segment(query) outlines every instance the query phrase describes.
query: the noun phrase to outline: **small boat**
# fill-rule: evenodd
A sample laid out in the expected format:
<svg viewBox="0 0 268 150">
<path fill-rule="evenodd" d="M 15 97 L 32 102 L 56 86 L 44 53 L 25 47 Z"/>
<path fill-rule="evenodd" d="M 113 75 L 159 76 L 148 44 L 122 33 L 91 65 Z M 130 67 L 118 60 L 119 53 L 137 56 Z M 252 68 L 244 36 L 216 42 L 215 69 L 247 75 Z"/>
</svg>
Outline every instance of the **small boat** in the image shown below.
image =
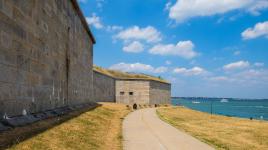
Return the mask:
<svg viewBox="0 0 268 150">
<path fill-rule="evenodd" d="M 220 103 L 221 102 L 224 103 L 229 102 L 228 99 L 221 99 Z"/>
<path fill-rule="evenodd" d="M 197 101 L 192 101 L 193 104 L 199 104 L 201 102 Z"/>
</svg>

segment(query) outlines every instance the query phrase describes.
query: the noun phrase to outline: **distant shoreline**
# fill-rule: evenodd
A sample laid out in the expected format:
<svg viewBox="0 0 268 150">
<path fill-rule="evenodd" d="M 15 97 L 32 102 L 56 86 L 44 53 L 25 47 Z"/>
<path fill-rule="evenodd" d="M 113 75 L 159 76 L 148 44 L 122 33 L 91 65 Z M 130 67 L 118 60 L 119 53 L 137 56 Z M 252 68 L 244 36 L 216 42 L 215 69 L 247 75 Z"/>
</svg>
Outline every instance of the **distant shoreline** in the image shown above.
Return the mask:
<svg viewBox="0 0 268 150">
<path fill-rule="evenodd" d="M 211 114 L 215 114 L 230 117 L 244 118 L 252 120 L 263 120 L 268 121 L 268 100 L 264 99 L 250 100 L 241 99 L 241 100 L 226 98 L 176 98 L 172 98 L 171 101 L 172 105 L 177 106 L 184 106 L 190 109 Z"/>
<path fill-rule="evenodd" d="M 180 98 L 192 100 L 195 99 L 222 99 L 237 100 L 268 100 L 268 98 L 254 98 L 256 99 L 252 98 L 237 98 L 223 97 L 171 97 L 171 99 L 180 99 Z"/>
</svg>

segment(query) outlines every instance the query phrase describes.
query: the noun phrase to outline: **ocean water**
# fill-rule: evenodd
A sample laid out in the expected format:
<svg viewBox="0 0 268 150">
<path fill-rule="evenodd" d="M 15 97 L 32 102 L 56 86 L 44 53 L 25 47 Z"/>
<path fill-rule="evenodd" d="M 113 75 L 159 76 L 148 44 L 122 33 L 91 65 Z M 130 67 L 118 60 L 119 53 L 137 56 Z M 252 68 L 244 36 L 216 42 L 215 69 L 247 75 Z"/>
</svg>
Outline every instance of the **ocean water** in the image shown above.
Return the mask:
<svg viewBox="0 0 268 150">
<path fill-rule="evenodd" d="M 266 101 L 265 99 L 261 100 L 256 100 L 250 99 L 252 100 L 243 99 L 213 98 L 172 98 L 172 104 L 175 105 L 181 105 L 189 108 L 192 109 L 204 112 L 222 115 L 236 117 L 247 118 L 251 118 L 260 120 L 264 120 L 268 121 L 268 98 Z"/>
</svg>

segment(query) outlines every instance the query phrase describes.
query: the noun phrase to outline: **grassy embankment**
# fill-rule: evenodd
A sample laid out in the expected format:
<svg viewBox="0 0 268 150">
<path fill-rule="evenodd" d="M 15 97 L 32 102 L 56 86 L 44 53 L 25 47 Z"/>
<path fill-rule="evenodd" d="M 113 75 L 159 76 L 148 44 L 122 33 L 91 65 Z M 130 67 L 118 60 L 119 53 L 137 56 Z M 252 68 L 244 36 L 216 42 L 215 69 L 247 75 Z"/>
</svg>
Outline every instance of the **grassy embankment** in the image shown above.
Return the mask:
<svg viewBox="0 0 268 150">
<path fill-rule="evenodd" d="M 222 116 L 218 115 L 211 115 L 207 113 L 196 111 L 182 107 L 171 107 L 167 108 L 158 108 L 157 113 L 161 119 L 167 122 L 180 130 L 185 132 L 218 149 L 244 150 L 254 149 L 255 150 L 261 150 L 268 149 L 268 121 L 263 121 L 253 120 Z"/>
<path fill-rule="evenodd" d="M 101 73 L 114 78 L 125 79 L 135 79 L 152 80 L 157 81 L 165 83 L 169 83 L 169 82 L 165 80 L 160 77 L 150 76 L 152 75 L 141 74 L 131 73 L 123 72 L 115 70 L 105 69 L 101 67 L 97 66 L 94 65 L 94 71 Z"/>
<path fill-rule="evenodd" d="M 87 150 L 85 149 L 107 150 L 122 149 L 122 140 L 121 125 L 123 118 L 129 111 L 125 105 L 116 104 L 108 103 L 103 103 L 103 105 L 93 110 L 84 113 L 78 116 L 48 130 L 35 136 L 20 143 L 10 148 L 16 150 L 46 150 L 51 149 L 55 150 L 72 149 L 76 149 Z"/>
</svg>

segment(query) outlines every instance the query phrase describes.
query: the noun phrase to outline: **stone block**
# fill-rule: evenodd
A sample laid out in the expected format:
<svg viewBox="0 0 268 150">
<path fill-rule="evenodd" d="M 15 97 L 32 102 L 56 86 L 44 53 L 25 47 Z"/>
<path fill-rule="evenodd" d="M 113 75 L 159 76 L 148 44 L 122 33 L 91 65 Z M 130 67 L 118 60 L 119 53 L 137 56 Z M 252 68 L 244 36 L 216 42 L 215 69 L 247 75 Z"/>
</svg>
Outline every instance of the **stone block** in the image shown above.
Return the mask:
<svg viewBox="0 0 268 150">
<path fill-rule="evenodd" d="M 57 14 L 57 6 L 56 1 L 52 1 L 52 9 L 54 14 Z"/>
<path fill-rule="evenodd" d="M 53 79 L 45 76 L 43 76 L 42 79 L 42 84 L 48 86 L 54 85 L 53 84 Z"/>
<path fill-rule="evenodd" d="M 15 87 L 16 97 L 17 100 L 21 101 L 26 100 L 24 101 L 29 102 L 31 99 L 32 101 L 32 92 L 28 92 L 31 91 L 31 87 L 26 85 L 18 85 L 18 83 Z"/>
<path fill-rule="evenodd" d="M 47 72 L 48 68 L 48 65 L 47 65 L 35 60 L 32 60 L 30 67 L 31 72 L 44 76 L 45 76 L 49 75 L 47 74 L 48 70 Z"/>
<path fill-rule="evenodd" d="M 48 24 L 43 20 L 41 20 L 40 25 L 40 26 L 44 33 L 48 33 L 49 31 Z"/>
<path fill-rule="evenodd" d="M 36 2 L 34 1 L 36 0 L 14 0 L 14 4 L 15 3 L 17 8 L 19 8 L 21 12 L 23 12 L 24 15 L 31 16 L 32 14 L 33 9 L 35 8 L 34 6 Z"/>
<path fill-rule="evenodd" d="M 33 86 L 39 86 L 41 83 L 41 76 L 35 73 L 31 73 L 31 77 L 30 75 L 31 80 L 30 78 L 31 84 Z"/>
<path fill-rule="evenodd" d="M 27 56 L 19 54 L 18 56 L 17 54 L 17 67 L 22 70 L 26 71 L 30 71 L 30 69 L 31 59 Z"/>
<path fill-rule="evenodd" d="M 53 109 L 51 102 L 50 104 L 51 92 L 51 88 L 47 87 L 39 86 L 35 86 L 37 87 L 33 87 L 33 96 L 35 100 L 34 105 L 35 103 L 36 110 L 37 112 L 41 111 L 50 110 L 48 109 Z"/>
<path fill-rule="evenodd" d="M 44 7 L 43 8 L 44 12 L 50 17 L 52 16 L 52 8 L 50 4 L 49 3 L 45 3 Z"/>
<path fill-rule="evenodd" d="M 0 0 L 0 11 L 3 7 L 3 0 Z"/>
<path fill-rule="evenodd" d="M 30 79 L 30 73 L 26 71 L 22 70 L 17 70 L 16 80 L 15 80 L 17 84 L 20 84 L 29 85 L 31 80 Z"/>
<path fill-rule="evenodd" d="M 16 80 L 16 75 L 17 73 L 15 68 L 13 67 L 8 66 L 6 65 L 0 64 L 0 81 L 10 83 L 14 83 Z"/>
<path fill-rule="evenodd" d="M 6 49 L 10 49 L 12 45 L 12 39 L 13 41 L 12 37 L 13 36 L 4 31 L 1 31 L 0 35 L 1 33 L 1 46 L 2 46 Z"/>
<path fill-rule="evenodd" d="M 11 18 L 12 18 L 13 14 L 13 10 L 12 12 L 13 7 L 11 1 L 7 0 L 2 0 L 2 5 L 1 3 L 2 7 L 1 11 L 6 15 Z"/>
<path fill-rule="evenodd" d="M 33 47 L 31 49 L 31 58 L 35 60 L 36 61 L 38 61 L 40 59 L 41 55 L 39 50 L 37 49 L 39 48 Z M 34 40 L 35 42 L 34 38 L 32 38 Z M 30 36 L 32 37 L 34 36 Z"/>
<path fill-rule="evenodd" d="M 17 62 L 16 56 L 14 52 L 10 51 L 6 52 L 5 52 L 4 56 L 3 54 L 4 60 L 4 62 L 3 63 L 7 65 L 9 65 L 16 66 Z"/>
</svg>

